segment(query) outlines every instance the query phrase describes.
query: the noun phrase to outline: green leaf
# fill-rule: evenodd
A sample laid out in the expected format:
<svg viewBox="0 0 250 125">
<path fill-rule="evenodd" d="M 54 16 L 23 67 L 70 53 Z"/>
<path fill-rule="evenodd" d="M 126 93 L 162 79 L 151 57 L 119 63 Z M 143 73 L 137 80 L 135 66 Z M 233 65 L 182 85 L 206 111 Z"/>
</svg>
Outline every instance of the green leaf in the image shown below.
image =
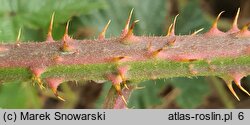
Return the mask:
<svg viewBox="0 0 250 125">
<path fill-rule="evenodd" d="M 196 108 L 204 101 L 205 95 L 206 97 L 209 93 L 209 86 L 204 77 L 199 77 L 197 78 L 191 78 L 193 79 L 185 78 L 177 78 L 170 80 L 172 81 L 172 85 L 180 89 L 181 91 L 181 93 L 176 99 L 177 104 L 182 108 Z"/>
<path fill-rule="evenodd" d="M 92 10 L 99 8 L 101 5 L 95 0 L 58 0 L 0 0 L 0 21 L 1 19 L 0 28 L 0 40 L 7 42 L 14 41 L 17 36 L 19 28 L 23 28 L 24 32 L 21 39 L 27 40 L 25 36 L 33 32 L 26 32 L 30 29 L 35 30 L 37 34 L 39 34 L 38 38 L 34 38 L 31 40 L 40 40 L 46 35 L 48 25 L 50 21 L 50 17 L 54 11 L 56 13 L 55 20 L 56 27 L 58 24 L 66 22 L 70 18 L 74 16 L 79 16 L 80 14 L 84 14 L 88 13 Z M 43 33 L 42 31 L 46 29 Z"/>
<path fill-rule="evenodd" d="M 162 104 L 162 97 L 160 97 L 160 92 L 165 88 L 167 84 L 164 81 L 166 80 L 148 80 L 150 81 L 146 81 L 139 84 L 140 87 L 145 87 L 145 88 L 137 90 L 134 90 L 134 91 L 131 96 L 129 100 L 129 108 L 137 108 L 135 109 L 141 108 L 152 108 L 158 105 Z"/>
<path fill-rule="evenodd" d="M 202 32 L 206 31 L 210 26 L 211 25 L 210 23 L 205 17 L 206 14 L 202 11 L 198 0 L 194 0 L 191 2 L 186 2 L 186 3 L 183 8 L 183 9 L 180 10 L 180 14 L 177 20 L 176 29 L 177 34 L 183 34 L 187 35 L 192 33 L 190 32 L 193 32 L 202 28 L 204 28 L 204 30 Z"/>
<path fill-rule="evenodd" d="M 98 99 L 95 104 L 95 108 L 99 108 L 99 109 L 103 108 L 103 102 L 104 102 L 106 97 L 108 94 L 110 87 L 111 89 L 112 84 L 110 82 L 106 82 L 104 83 L 103 84 L 102 93 L 99 95 L 101 95 Z"/>
<path fill-rule="evenodd" d="M 98 11 L 96 11 L 87 16 L 80 17 L 80 21 L 85 25 L 89 27 L 94 26 L 97 30 L 97 31 L 94 35 L 96 36 L 102 29 L 108 21 L 110 18 L 111 22 L 107 34 L 107 36 L 118 36 L 121 32 L 124 27 L 129 14 L 129 13 L 133 7 L 134 9 L 134 13 L 131 22 L 138 19 L 140 20 L 140 22 L 136 24 L 135 30 L 135 34 L 138 35 L 150 34 L 161 35 L 165 32 L 164 25 L 166 21 L 165 17 L 166 15 L 166 5 L 165 0 L 151 1 L 153 0 L 135 0 L 137 1 L 131 0 L 103 0 L 102 3 L 103 1 L 104 8 Z"/>
<path fill-rule="evenodd" d="M 40 103 L 36 90 L 35 92 L 35 88 L 33 86 L 18 82 L 14 82 L 12 83 L 7 83 L 3 85 L 0 86 L 0 108 L 41 108 L 41 101 Z"/>
</svg>

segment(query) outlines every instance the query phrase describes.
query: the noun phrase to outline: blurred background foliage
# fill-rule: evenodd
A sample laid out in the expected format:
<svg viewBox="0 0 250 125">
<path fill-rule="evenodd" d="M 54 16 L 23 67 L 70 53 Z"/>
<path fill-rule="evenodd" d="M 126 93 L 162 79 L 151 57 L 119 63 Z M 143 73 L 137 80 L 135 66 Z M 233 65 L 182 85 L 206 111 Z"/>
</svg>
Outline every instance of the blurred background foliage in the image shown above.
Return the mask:
<svg viewBox="0 0 250 125">
<path fill-rule="evenodd" d="M 21 41 L 26 42 L 30 41 L 41 42 L 45 39 L 52 13 L 55 12 L 55 17 L 53 29 L 53 36 L 56 40 L 60 40 L 64 32 L 65 25 L 68 20 L 71 20 L 69 32 L 72 37 L 79 39 L 95 39 L 110 18 L 111 24 L 107 32 L 107 37 L 114 37 L 119 35 L 124 26 L 130 10 L 134 8 L 133 20 L 138 19 L 141 21 L 136 25 L 135 32 L 136 35 L 157 36 L 165 35 L 168 27 L 176 14 L 180 14 L 177 20 L 176 33 L 182 35 L 187 35 L 201 28 L 204 28 L 203 32 L 207 31 L 212 22 L 218 13 L 223 10 L 227 11 L 223 15 L 219 23 L 219 28 L 225 31 L 229 29 L 235 14 L 238 7 L 241 7 L 240 26 L 249 21 L 250 2 L 246 0 L 222 0 L 218 1 L 214 0 L 142 0 L 0 0 L 0 40 L 5 43 L 15 42 L 19 29 L 22 28 Z M 235 87 L 242 100 L 241 102 L 237 102 L 232 95 L 227 89 L 223 81 L 215 77 L 196 77 L 194 78 L 184 78 L 162 79 L 143 81 L 137 85 L 144 87 L 144 89 L 134 91 L 131 96 L 129 103 L 129 108 L 249 108 L 250 99 Z M 111 86 L 111 83 L 98 84 L 92 81 L 79 81 L 77 83 L 73 81 L 60 85 L 60 90 L 67 101 L 63 102 L 59 101 L 55 98 L 50 90 L 42 91 L 36 86 L 35 87 L 29 82 L 18 81 L 13 83 L 4 83 L 0 85 L 0 108 L 102 108 L 104 100 Z M 242 83 L 249 83 L 250 78 L 244 78 Z M 249 90 L 250 84 L 243 84 Z"/>
</svg>

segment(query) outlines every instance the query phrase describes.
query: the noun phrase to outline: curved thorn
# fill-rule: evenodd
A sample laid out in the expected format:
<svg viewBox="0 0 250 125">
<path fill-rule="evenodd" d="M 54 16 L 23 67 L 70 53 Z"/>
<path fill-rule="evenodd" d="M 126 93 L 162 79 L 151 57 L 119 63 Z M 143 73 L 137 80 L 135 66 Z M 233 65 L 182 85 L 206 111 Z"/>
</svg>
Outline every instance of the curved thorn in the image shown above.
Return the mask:
<svg viewBox="0 0 250 125">
<path fill-rule="evenodd" d="M 57 98 L 62 101 L 67 101 L 58 95 Z"/>
<path fill-rule="evenodd" d="M 238 8 L 237 12 L 232 25 L 232 30 L 234 28 L 238 29 L 238 20 L 240 12 L 240 8 Z"/>
<path fill-rule="evenodd" d="M 128 18 L 125 25 L 124 31 L 128 31 L 130 22 L 133 12 L 134 8 L 131 9 L 131 10 Z"/>
<path fill-rule="evenodd" d="M 53 25 L 55 12 L 52 13 L 52 14 L 50 23 L 47 36 L 47 40 L 49 41 L 53 40 L 52 32 L 53 28 Z"/>
<path fill-rule="evenodd" d="M 218 29 L 217 28 L 218 22 L 220 18 L 220 16 L 226 11 L 223 11 L 219 13 L 216 19 L 213 23 L 212 28 Z"/>
<path fill-rule="evenodd" d="M 127 86 L 126 79 L 124 75 L 120 74 L 121 78 L 122 78 L 122 82 L 125 88 L 129 90 L 129 87 Z"/>
<path fill-rule="evenodd" d="M 70 20 L 68 20 L 65 28 L 65 32 L 63 38 L 63 39 L 65 42 L 68 37 L 69 39 L 68 31 Z"/>
<path fill-rule="evenodd" d="M 177 17 L 180 15 L 178 14 L 177 14 L 174 19 L 173 25 L 170 32 L 170 35 L 175 36 L 175 29 Z"/>
<path fill-rule="evenodd" d="M 68 20 L 66 26 L 64 35 L 68 35 L 68 29 L 70 20 Z"/>
<path fill-rule="evenodd" d="M 127 104 L 127 102 L 125 98 L 122 93 L 122 89 L 121 88 L 120 83 L 114 83 L 113 85 L 119 96 L 121 96 L 122 99 L 125 104 L 126 106 Z"/>
<path fill-rule="evenodd" d="M 59 95 L 57 91 L 57 89 L 52 89 L 53 94 L 54 94 L 59 100 L 64 101 L 66 100 L 64 99 L 60 96 Z"/>
<path fill-rule="evenodd" d="M 124 96 L 122 94 L 121 97 L 126 106 L 127 106 L 127 102 Z"/>
<path fill-rule="evenodd" d="M 135 20 L 132 24 L 126 36 L 129 36 L 133 34 L 133 30 L 135 26 L 135 24 L 139 22 L 139 20 Z"/>
<path fill-rule="evenodd" d="M 45 86 L 44 88 L 43 83 L 40 77 L 38 77 L 37 80 L 39 86 L 41 90 L 45 89 Z"/>
<path fill-rule="evenodd" d="M 125 98 L 122 93 L 121 85 L 120 84 L 122 81 L 122 79 L 120 75 L 116 76 L 112 75 L 109 75 L 108 77 L 109 81 L 110 79 L 111 81 L 113 85 L 113 86 L 117 92 L 119 96 L 121 96 L 122 99 L 125 104 L 127 105 L 127 102 Z"/>
<path fill-rule="evenodd" d="M 192 33 L 191 36 L 193 36 L 197 34 L 203 30 L 205 28 L 202 28 Z"/>
<path fill-rule="evenodd" d="M 248 23 L 242 27 L 242 29 L 236 33 L 236 37 L 249 37 L 250 35 L 250 31 L 248 29 L 250 25 L 250 22 Z"/>
<path fill-rule="evenodd" d="M 239 88 L 249 96 L 250 96 L 249 92 L 240 85 L 238 85 Z"/>
<path fill-rule="evenodd" d="M 232 86 L 232 82 L 227 82 L 227 86 L 231 92 L 235 97 L 238 101 L 240 101 L 239 97 L 237 95 Z"/>
<path fill-rule="evenodd" d="M 65 101 L 65 99 L 64 99 L 58 95 L 58 90 L 57 92 L 58 87 L 62 82 L 63 84 L 63 79 L 59 78 L 49 78 L 47 79 L 46 79 L 48 84 L 52 91 L 55 96 L 60 100 Z"/>
<path fill-rule="evenodd" d="M 234 81 L 239 88 L 249 96 L 250 96 L 249 92 L 242 87 L 241 82 L 240 80 L 242 79 L 234 79 Z"/>
<path fill-rule="evenodd" d="M 173 24 L 174 23 L 170 24 L 169 28 L 168 29 L 167 36 L 170 36 L 171 31 Z"/>
<path fill-rule="evenodd" d="M 221 11 L 223 12 L 220 12 L 215 20 L 212 25 L 208 32 L 205 33 L 206 36 L 224 36 L 226 33 L 223 32 L 218 29 L 217 25 L 221 15 L 223 15 L 221 14 L 225 12 L 226 11 Z"/>
<path fill-rule="evenodd" d="M 33 75 L 32 78 L 32 82 L 33 86 L 34 86 L 36 82 L 41 90 L 45 89 L 45 86 L 44 88 L 43 83 L 40 77 Z"/>
<path fill-rule="evenodd" d="M 129 87 L 127 86 L 126 79 L 126 75 L 129 69 L 129 66 L 123 66 L 121 67 L 117 67 L 118 72 L 122 80 L 122 82 L 125 88 L 129 90 Z"/>
<path fill-rule="evenodd" d="M 126 80 L 124 83 L 125 88 L 128 89 L 129 89 L 129 88 L 126 83 Z"/>
<path fill-rule="evenodd" d="M 110 19 L 107 24 L 105 26 L 102 31 L 99 35 L 98 39 L 103 40 L 101 39 L 105 39 L 105 35 L 111 21 Z"/>
<path fill-rule="evenodd" d="M 40 78 L 41 74 L 45 71 L 45 68 L 40 68 L 30 67 L 30 68 L 32 75 L 32 81 L 37 83 L 41 90 L 45 88 L 43 85 L 42 79 Z"/>
</svg>

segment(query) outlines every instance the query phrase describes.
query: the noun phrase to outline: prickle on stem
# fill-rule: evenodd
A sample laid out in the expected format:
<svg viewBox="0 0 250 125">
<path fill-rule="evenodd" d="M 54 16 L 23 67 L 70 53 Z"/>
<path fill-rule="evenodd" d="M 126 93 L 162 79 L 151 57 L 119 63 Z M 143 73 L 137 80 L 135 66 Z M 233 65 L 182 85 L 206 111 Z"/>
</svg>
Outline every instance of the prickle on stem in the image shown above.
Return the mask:
<svg viewBox="0 0 250 125">
<path fill-rule="evenodd" d="M 231 80 L 227 80 L 225 81 L 227 86 L 231 92 L 235 97 L 239 102 L 240 100 L 233 88 L 232 83 L 232 81 Z"/>
<path fill-rule="evenodd" d="M 121 66 L 117 68 L 118 72 L 118 73 L 121 77 L 122 78 L 122 82 L 126 89 L 130 89 L 129 88 L 126 83 L 126 76 L 129 69 L 129 66 Z"/>
<path fill-rule="evenodd" d="M 248 29 L 250 25 L 250 22 L 245 25 L 243 27 L 240 31 L 236 32 L 235 35 L 237 37 L 250 37 L 250 31 Z"/>
<path fill-rule="evenodd" d="M 59 100 L 64 101 L 66 100 L 64 99 L 60 96 L 58 95 L 58 91 L 57 90 L 60 84 L 63 83 L 63 79 L 61 78 L 47 78 L 46 80 L 53 93 Z"/>
<path fill-rule="evenodd" d="M 134 8 L 132 8 L 129 14 L 129 16 L 126 22 L 125 27 L 122 32 L 121 35 L 121 37 L 124 37 L 128 32 L 131 19 L 133 12 Z"/>
<path fill-rule="evenodd" d="M 69 21 L 68 20 L 65 28 L 65 32 L 62 40 L 63 46 L 62 44 L 61 50 L 64 52 L 73 52 L 74 49 L 75 51 L 75 47 L 71 44 L 74 44 L 70 41 L 74 40 L 68 35 L 68 31 L 70 20 Z"/>
<path fill-rule="evenodd" d="M 40 89 L 45 89 L 45 86 L 44 88 L 43 83 L 40 77 L 41 75 L 45 70 L 45 68 L 32 68 L 34 67 L 30 68 L 30 69 L 32 73 L 32 80 L 33 86 L 35 82 L 36 83 L 39 85 Z"/>
<path fill-rule="evenodd" d="M 134 28 L 136 23 L 140 21 L 139 20 L 135 20 L 131 25 L 127 33 L 124 37 L 123 36 L 121 41 L 124 43 L 131 43 L 132 41 L 136 41 L 136 40 L 132 38 L 134 36 L 133 31 Z"/>
<path fill-rule="evenodd" d="M 205 28 L 202 28 L 192 33 L 191 36 L 195 36 L 196 35 L 204 29 Z"/>
<path fill-rule="evenodd" d="M 139 22 L 139 20 L 135 20 L 132 24 L 130 28 L 129 29 L 128 33 L 125 35 L 128 37 L 132 35 L 133 35 L 133 30 L 135 26 L 135 24 Z"/>
<path fill-rule="evenodd" d="M 53 25 L 55 12 L 52 13 L 52 14 L 50 23 L 47 36 L 47 41 L 45 42 L 53 42 L 54 40 L 52 35 L 53 29 Z"/>
<path fill-rule="evenodd" d="M 167 36 L 175 36 L 175 30 L 177 18 L 179 15 L 180 14 L 177 14 L 174 19 L 174 21 L 169 27 L 168 31 Z"/>
<path fill-rule="evenodd" d="M 173 23 L 171 24 L 170 25 L 168 29 L 167 34 L 166 36 L 170 36 L 172 27 L 173 27 Z"/>
<path fill-rule="evenodd" d="M 109 20 L 105 27 L 103 29 L 101 33 L 99 34 L 98 39 L 101 40 L 105 39 L 106 32 L 108 28 L 111 21 L 112 20 Z"/>
<path fill-rule="evenodd" d="M 240 12 L 240 8 L 238 8 L 237 12 L 234 19 L 233 23 L 230 30 L 226 33 L 230 33 L 229 34 L 235 33 L 239 31 L 240 31 L 238 27 L 238 20 Z"/>
<path fill-rule="evenodd" d="M 219 13 L 216 19 L 213 23 L 212 26 L 208 32 L 203 35 L 210 36 L 224 36 L 225 34 L 225 33 L 219 30 L 218 27 L 218 23 L 220 16 L 226 11 L 223 11 Z"/>
<path fill-rule="evenodd" d="M 153 57 L 157 57 L 158 54 L 164 50 L 166 50 L 168 47 L 173 46 L 176 40 L 176 38 L 172 39 L 166 43 L 163 47 L 157 50 L 152 52 L 151 56 Z"/>
<path fill-rule="evenodd" d="M 121 85 L 120 85 L 122 82 L 123 81 L 121 76 L 119 75 L 110 74 L 107 76 L 108 80 L 109 80 L 113 83 L 112 84 L 116 90 L 119 96 L 121 96 L 122 99 L 125 104 L 126 106 L 127 104 L 127 102 L 125 98 L 122 93 Z"/>
<path fill-rule="evenodd" d="M 249 92 L 245 89 L 243 88 L 241 84 L 241 79 L 245 76 L 242 74 L 238 73 L 234 73 L 232 76 L 235 83 L 241 90 L 249 96 L 250 96 Z"/>
<path fill-rule="evenodd" d="M 69 36 L 69 34 L 68 33 L 70 20 L 68 20 L 66 24 L 64 36 L 63 37 L 63 41 L 68 41 L 73 39 Z"/>
<path fill-rule="evenodd" d="M 230 75 L 228 75 L 221 77 L 225 82 L 226 82 L 227 86 L 231 92 L 239 102 L 240 100 L 240 99 L 237 95 L 233 88 L 232 83 L 233 85 L 233 80 L 234 82 L 237 86 L 238 87 L 244 92 L 248 95 L 250 96 L 249 92 L 246 92 L 248 91 L 244 89 L 241 85 L 241 80 L 244 76 L 243 73 L 230 73 Z"/>
</svg>

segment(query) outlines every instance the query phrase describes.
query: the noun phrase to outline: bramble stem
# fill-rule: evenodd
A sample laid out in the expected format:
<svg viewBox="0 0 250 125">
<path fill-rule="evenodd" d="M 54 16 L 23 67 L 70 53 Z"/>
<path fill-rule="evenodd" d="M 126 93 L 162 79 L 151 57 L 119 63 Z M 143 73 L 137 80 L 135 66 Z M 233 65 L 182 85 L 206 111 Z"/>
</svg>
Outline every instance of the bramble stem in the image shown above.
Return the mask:
<svg viewBox="0 0 250 125">
<path fill-rule="evenodd" d="M 39 77 L 43 80 L 49 77 L 63 77 L 64 81 L 75 80 L 107 80 L 107 74 L 116 72 L 117 67 L 127 65 L 129 68 L 126 79 L 132 81 L 137 81 L 160 78 L 182 77 L 203 76 L 220 76 L 227 75 L 233 72 L 239 73 L 250 74 L 250 38 L 238 38 L 231 36 L 211 36 L 200 35 L 196 36 L 180 36 L 158 37 L 139 37 L 135 36 L 130 40 L 129 44 L 122 43 L 120 38 L 115 38 L 100 40 L 74 40 L 68 41 L 70 48 L 68 52 L 62 51 L 63 42 L 39 42 L 21 43 L 19 47 L 14 44 L 0 44 L 0 82 L 17 81 L 25 81 L 30 80 L 34 72 L 31 72 L 30 68 L 40 68 L 44 69 Z M 165 46 L 175 38 L 175 43 L 171 46 Z"/>
</svg>

